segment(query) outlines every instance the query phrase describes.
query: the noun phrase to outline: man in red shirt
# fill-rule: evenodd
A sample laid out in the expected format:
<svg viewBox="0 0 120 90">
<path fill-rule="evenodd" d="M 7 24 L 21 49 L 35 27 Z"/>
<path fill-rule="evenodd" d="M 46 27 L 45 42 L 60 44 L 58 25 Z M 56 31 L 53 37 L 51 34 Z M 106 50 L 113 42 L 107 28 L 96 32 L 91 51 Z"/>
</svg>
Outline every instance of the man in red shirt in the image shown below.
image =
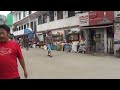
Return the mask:
<svg viewBox="0 0 120 90">
<path fill-rule="evenodd" d="M 9 37 L 10 33 L 10 29 L 7 25 L 3 24 L 5 25 L 0 25 L 0 79 L 20 79 L 20 78 L 18 70 L 17 59 L 18 59 L 23 69 L 25 78 L 27 78 L 28 74 L 26 68 L 23 56 L 21 50 L 21 49 L 18 43 L 13 40 L 10 40 Z"/>
</svg>

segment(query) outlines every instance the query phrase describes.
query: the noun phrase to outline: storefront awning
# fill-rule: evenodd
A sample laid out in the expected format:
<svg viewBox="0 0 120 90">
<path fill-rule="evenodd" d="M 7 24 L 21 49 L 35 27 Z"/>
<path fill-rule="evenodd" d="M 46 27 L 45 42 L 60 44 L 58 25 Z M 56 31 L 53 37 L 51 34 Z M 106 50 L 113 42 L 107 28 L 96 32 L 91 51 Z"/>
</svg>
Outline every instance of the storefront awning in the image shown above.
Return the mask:
<svg viewBox="0 0 120 90">
<path fill-rule="evenodd" d="M 97 28 L 102 28 L 109 27 L 113 27 L 115 25 L 101 25 L 99 26 L 85 26 L 87 27 L 83 26 L 85 27 L 80 27 L 80 29 L 84 29 Z"/>
<path fill-rule="evenodd" d="M 33 37 L 35 33 L 34 31 L 33 31 L 29 28 L 22 30 L 20 34 L 18 34 L 19 32 L 14 33 L 12 34 L 16 37 L 27 35 L 29 38 L 33 38 Z"/>
</svg>

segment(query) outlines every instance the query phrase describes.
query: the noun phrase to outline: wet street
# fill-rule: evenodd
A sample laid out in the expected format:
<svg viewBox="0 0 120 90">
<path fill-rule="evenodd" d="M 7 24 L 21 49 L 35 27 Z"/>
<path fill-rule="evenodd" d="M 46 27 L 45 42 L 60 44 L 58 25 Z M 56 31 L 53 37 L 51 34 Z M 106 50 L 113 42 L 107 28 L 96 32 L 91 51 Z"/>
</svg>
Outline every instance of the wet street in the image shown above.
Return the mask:
<svg viewBox="0 0 120 90">
<path fill-rule="evenodd" d="M 52 51 L 53 55 L 53 57 L 48 57 L 47 55 L 47 51 L 39 48 L 32 48 L 28 51 L 27 51 L 24 49 L 22 49 L 24 58 L 25 58 L 25 61 L 29 76 L 28 75 L 28 79 L 120 79 L 120 59 L 112 56 L 95 56 L 84 54 L 76 53 L 72 53 L 60 51 Z M 18 63 L 19 67 L 20 75 L 23 80 L 24 78 L 23 71 L 20 65 Z"/>
</svg>

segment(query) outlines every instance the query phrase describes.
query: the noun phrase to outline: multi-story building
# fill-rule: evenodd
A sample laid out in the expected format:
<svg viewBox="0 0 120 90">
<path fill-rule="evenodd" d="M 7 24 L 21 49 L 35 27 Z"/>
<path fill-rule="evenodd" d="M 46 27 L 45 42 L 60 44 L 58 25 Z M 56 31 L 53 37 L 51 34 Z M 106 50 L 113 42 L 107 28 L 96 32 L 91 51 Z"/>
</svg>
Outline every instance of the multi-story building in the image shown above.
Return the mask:
<svg viewBox="0 0 120 90">
<path fill-rule="evenodd" d="M 78 32 L 80 31 L 79 26 L 79 15 L 78 11 L 49 11 L 39 16 L 38 19 L 37 32 L 36 32 L 38 36 L 39 40 L 45 42 L 46 31 L 48 30 L 52 31 L 54 38 L 54 42 L 59 41 L 63 41 L 65 38 L 69 43 L 70 39 L 68 36 L 69 33 L 69 35 L 73 32 Z M 74 41 L 79 39 L 79 37 L 76 33 Z"/>
<path fill-rule="evenodd" d="M 44 42 L 45 40 L 44 41 L 45 35 L 47 30 L 51 30 L 53 34 L 60 34 L 60 35 L 56 35 L 56 38 L 60 38 L 59 36 L 62 34 L 63 38 L 65 38 L 67 34 L 71 32 L 75 32 L 76 30 L 76 32 L 80 31 L 79 26 L 79 16 L 78 12 L 80 11 L 16 11 L 14 12 L 13 13 L 13 32 L 15 36 L 23 35 L 24 33 L 24 29 L 29 28 L 31 28 L 33 32 L 34 30 L 36 33 L 36 38 L 37 36 L 39 40 Z M 58 40 L 59 42 L 59 39 Z"/>
<path fill-rule="evenodd" d="M 63 41 L 65 38 L 68 42 L 75 41 L 79 41 L 83 35 L 84 40 L 85 38 L 86 40 L 86 45 L 89 46 L 87 47 L 92 46 L 94 52 L 114 53 L 114 42 L 113 38 L 117 38 L 114 35 L 114 26 L 113 22 L 114 16 L 114 11 L 83 11 L 85 12 L 79 11 L 14 11 L 13 14 L 13 32 L 15 36 L 24 35 L 24 29 L 28 28 L 35 32 L 36 33 L 34 37 L 38 38 L 40 42 L 41 42 L 45 43 L 46 31 L 50 30 L 51 31 L 52 31 L 54 37 L 54 41 Z M 118 25 L 119 28 L 119 26 L 117 23 L 116 26 Z M 118 33 L 115 34 L 118 35 Z"/>
<path fill-rule="evenodd" d="M 24 36 L 24 35 L 29 33 L 31 31 L 36 31 L 36 22 L 37 18 L 36 17 L 38 13 L 37 11 L 14 11 L 13 14 L 13 32 L 14 36 L 18 37 L 19 36 Z"/>
</svg>

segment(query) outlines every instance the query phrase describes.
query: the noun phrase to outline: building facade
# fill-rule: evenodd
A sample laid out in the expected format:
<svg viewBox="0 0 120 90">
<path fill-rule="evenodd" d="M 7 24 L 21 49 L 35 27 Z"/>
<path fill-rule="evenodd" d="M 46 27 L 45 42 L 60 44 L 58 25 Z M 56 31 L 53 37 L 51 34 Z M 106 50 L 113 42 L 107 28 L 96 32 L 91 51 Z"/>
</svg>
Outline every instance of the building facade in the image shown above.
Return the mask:
<svg viewBox="0 0 120 90">
<path fill-rule="evenodd" d="M 35 30 L 36 36 L 37 37 L 39 41 L 44 43 L 45 41 L 45 39 L 46 31 L 51 30 L 55 37 L 53 38 L 57 39 L 53 41 L 59 41 L 64 39 L 69 32 L 76 32 L 80 31 L 79 26 L 79 20 L 78 16 L 79 18 L 78 12 L 80 11 L 17 11 L 13 12 L 13 32 L 15 36 L 23 35 L 24 33 L 24 29 L 29 28 L 31 28 L 34 32 Z M 58 39 L 61 38 L 60 40 Z"/>
<path fill-rule="evenodd" d="M 17 11 L 13 12 L 13 32 L 15 36 L 25 35 L 24 34 L 24 29 L 28 28 L 35 32 L 35 33 L 34 37 L 37 38 L 40 42 L 44 44 L 45 42 L 46 33 L 48 30 L 53 32 L 54 42 L 57 42 L 64 41 L 64 39 L 66 39 L 68 43 L 69 43 L 77 42 L 81 40 L 81 38 L 84 38 L 86 43 L 86 47 L 91 51 L 95 53 L 114 53 L 116 49 L 115 49 L 116 47 L 114 43 L 114 39 L 115 39 L 118 33 L 117 31 L 114 35 L 114 11 L 83 11 L 85 12 L 79 11 Z M 117 24 L 115 24 L 115 26 L 120 26 Z"/>
<path fill-rule="evenodd" d="M 16 11 L 12 12 L 13 14 L 13 27 L 12 25 L 13 29 L 13 32 L 14 36 L 19 37 L 19 36 L 23 36 L 28 33 L 29 33 L 29 32 L 30 31 L 32 32 L 33 31 L 35 31 L 36 26 L 34 26 L 36 23 L 36 19 L 37 21 L 36 16 L 37 16 L 36 13 L 37 15 L 36 11 Z M 26 32 L 26 30 L 28 30 L 29 30 L 29 31 L 28 31 Z"/>
<path fill-rule="evenodd" d="M 96 53 L 108 53 L 113 54 L 114 52 L 114 23 L 113 25 L 114 21 L 113 23 L 114 19 L 114 11 L 90 11 L 89 14 L 89 23 L 85 26 L 81 26 L 80 24 L 80 29 L 86 30 L 86 40 L 87 48 L 90 49 L 88 50 L 93 52 Z"/>
<path fill-rule="evenodd" d="M 71 41 L 70 36 L 71 33 L 74 32 L 78 32 L 80 31 L 79 26 L 79 13 L 77 13 L 81 11 L 50 11 L 48 12 L 47 13 L 40 16 L 39 15 L 38 19 L 37 34 L 41 42 L 42 40 L 43 44 L 45 41 L 45 37 L 46 33 L 45 32 L 49 30 L 52 31 L 54 39 L 54 43 L 55 42 L 63 41 L 65 39 L 69 42 Z M 79 38 L 78 36 L 73 40 L 76 41 L 77 39 L 77 42 Z"/>
<path fill-rule="evenodd" d="M 114 14 L 114 54 L 116 54 L 116 51 L 120 49 L 120 11 L 115 11 Z"/>
</svg>

